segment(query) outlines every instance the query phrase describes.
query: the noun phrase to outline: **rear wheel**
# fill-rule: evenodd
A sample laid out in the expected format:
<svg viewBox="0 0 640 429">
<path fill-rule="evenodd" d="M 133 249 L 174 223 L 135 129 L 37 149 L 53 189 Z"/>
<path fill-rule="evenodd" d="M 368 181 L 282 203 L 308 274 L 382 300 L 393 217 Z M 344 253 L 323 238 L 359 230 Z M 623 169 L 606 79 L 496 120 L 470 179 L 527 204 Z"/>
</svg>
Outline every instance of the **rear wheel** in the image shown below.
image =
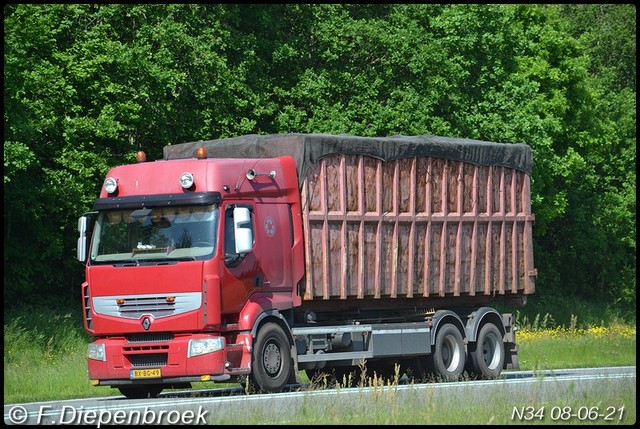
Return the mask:
<svg viewBox="0 0 640 429">
<path fill-rule="evenodd" d="M 499 377 L 504 365 L 505 355 L 505 348 L 502 334 L 497 326 L 490 322 L 483 325 L 478 334 L 477 341 L 469 345 L 469 356 L 471 371 L 476 376 L 487 379 L 493 379 Z"/>
<path fill-rule="evenodd" d="M 463 336 L 454 324 L 446 323 L 438 330 L 434 347 L 434 351 L 432 356 L 433 372 L 444 381 L 456 381 L 463 372 L 466 360 Z"/>
<path fill-rule="evenodd" d="M 119 387 L 118 389 L 121 393 L 121 394 L 130 399 L 137 399 L 156 398 L 163 390 L 162 386 L 158 385 L 146 385 L 142 386 L 133 386 Z"/>
<path fill-rule="evenodd" d="M 263 390 L 267 392 L 278 392 L 285 386 L 293 368 L 290 350 L 291 346 L 285 333 L 281 327 L 275 323 L 266 323 L 258 333 L 256 342 L 254 345 L 252 359 L 252 371 L 250 377 L 251 382 L 256 385 L 258 390 Z"/>
</svg>

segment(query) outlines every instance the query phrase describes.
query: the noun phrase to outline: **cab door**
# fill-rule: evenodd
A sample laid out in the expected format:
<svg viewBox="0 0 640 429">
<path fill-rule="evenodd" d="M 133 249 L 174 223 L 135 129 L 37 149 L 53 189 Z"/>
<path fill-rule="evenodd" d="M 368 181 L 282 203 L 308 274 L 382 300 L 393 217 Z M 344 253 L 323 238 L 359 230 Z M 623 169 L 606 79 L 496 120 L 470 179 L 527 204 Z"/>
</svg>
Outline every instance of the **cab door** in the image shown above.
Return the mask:
<svg viewBox="0 0 640 429">
<path fill-rule="evenodd" d="M 255 232 L 255 216 L 253 204 L 235 203 L 225 203 L 221 208 L 222 212 L 221 220 L 222 242 L 220 258 L 224 266 L 221 284 L 221 309 L 223 313 L 238 313 L 245 304 L 247 299 L 255 290 L 258 285 L 258 280 L 263 277 L 259 262 L 259 255 L 256 251 L 257 241 L 253 232 L 253 247 L 247 251 L 239 253 L 236 246 L 235 217 L 236 208 L 241 207 L 248 210 L 248 219 L 242 219 L 244 226 Z"/>
<path fill-rule="evenodd" d="M 227 203 L 222 209 L 224 214 L 223 219 L 223 258 L 225 269 L 222 297 L 222 307 L 224 311 L 240 311 L 249 295 L 258 292 L 266 293 L 287 292 L 288 297 L 292 289 L 291 277 L 293 236 L 290 210 L 288 204 L 261 204 Z M 251 250 L 245 253 L 238 253 L 236 245 L 236 222 L 234 210 L 237 206 L 249 209 L 249 219 L 241 221 L 252 230 L 253 246 Z"/>
<path fill-rule="evenodd" d="M 291 217 L 288 204 L 264 204 L 256 207 L 255 214 L 255 243 L 254 250 L 258 256 L 262 276 L 258 281 L 258 286 L 270 291 L 291 291 L 291 272 L 293 239 Z"/>
</svg>

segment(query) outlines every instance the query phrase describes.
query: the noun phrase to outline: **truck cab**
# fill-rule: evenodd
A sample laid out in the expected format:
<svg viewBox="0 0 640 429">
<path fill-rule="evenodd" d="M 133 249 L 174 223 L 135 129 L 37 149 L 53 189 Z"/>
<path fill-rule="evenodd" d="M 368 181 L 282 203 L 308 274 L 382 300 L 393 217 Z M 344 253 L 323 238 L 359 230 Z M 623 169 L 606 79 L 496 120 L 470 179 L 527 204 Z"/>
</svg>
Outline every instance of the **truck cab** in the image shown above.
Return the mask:
<svg viewBox="0 0 640 429">
<path fill-rule="evenodd" d="M 97 339 L 88 347 L 88 371 L 92 384 L 116 386 L 128 397 L 155 396 L 162 388 L 187 386 L 192 381 L 223 381 L 247 375 L 250 369 L 252 337 L 251 330 L 260 314 L 272 310 L 286 312 L 301 302 L 295 286 L 302 274 L 300 204 L 295 166 L 291 157 L 264 159 L 208 159 L 204 155 L 193 159 L 147 162 L 116 167 L 110 170 L 92 212 L 79 219 L 78 259 L 86 263 L 86 279 L 82 286 L 85 330 Z"/>
</svg>

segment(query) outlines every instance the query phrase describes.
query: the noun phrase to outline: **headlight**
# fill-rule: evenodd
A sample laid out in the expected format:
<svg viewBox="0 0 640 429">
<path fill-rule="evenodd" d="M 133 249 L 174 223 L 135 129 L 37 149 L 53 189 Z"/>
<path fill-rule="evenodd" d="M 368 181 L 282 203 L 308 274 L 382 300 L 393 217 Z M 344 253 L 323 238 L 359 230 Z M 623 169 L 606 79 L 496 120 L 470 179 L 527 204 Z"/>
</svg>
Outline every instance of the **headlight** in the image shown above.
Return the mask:
<svg viewBox="0 0 640 429">
<path fill-rule="evenodd" d="M 92 343 L 88 345 L 88 358 L 91 359 L 103 361 L 106 361 L 106 348 L 104 343 Z"/>
<path fill-rule="evenodd" d="M 215 337 L 217 338 L 198 339 L 190 340 L 188 350 L 188 357 L 193 357 L 210 353 L 225 349 L 225 341 L 223 337 Z"/>
<path fill-rule="evenodd" d="M 194 178 L 192 174 L 188 172 L 184 172 L 180 177 L 180 181 L 181 185 L 184 189 L 188 189 L 192 186 L 194 182 Z"/>
<path fill-rule="evenodd" d="M 109 194 L 114 193 L 117 189 L 117 180 L 111 177 L 108 177 L 104 182 L 104 188 Z"/>
</svg>

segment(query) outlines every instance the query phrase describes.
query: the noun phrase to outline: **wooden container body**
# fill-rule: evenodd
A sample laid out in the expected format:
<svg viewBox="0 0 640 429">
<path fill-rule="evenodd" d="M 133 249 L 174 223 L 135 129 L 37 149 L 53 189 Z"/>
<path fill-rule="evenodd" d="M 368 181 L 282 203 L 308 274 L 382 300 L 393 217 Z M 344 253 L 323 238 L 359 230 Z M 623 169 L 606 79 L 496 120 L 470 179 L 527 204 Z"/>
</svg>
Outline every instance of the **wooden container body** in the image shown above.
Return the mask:
<svg viewBox="0 0 640 429">
<path fill-rule="evenodd" d="M 305 240 L 306 274 L 303 300 L 308 308 L 319 301 L 361 300 L 376 308 L 375 302 L 406 298 L 418 305 L 461 304 L 480 305 L 497 295 L 520 297 L 534 293 L 536 271 L 533 264 L 532 223 L 529 176 L 522 171 L 500 166 L 479 166 L 463 162 L 431 157 L 404 158 L 385 162 L 372 157 L 359 155 L 337 155 L 324 158 L 313 164 L 303 179 L 301 191 Z"/>
</svg>

